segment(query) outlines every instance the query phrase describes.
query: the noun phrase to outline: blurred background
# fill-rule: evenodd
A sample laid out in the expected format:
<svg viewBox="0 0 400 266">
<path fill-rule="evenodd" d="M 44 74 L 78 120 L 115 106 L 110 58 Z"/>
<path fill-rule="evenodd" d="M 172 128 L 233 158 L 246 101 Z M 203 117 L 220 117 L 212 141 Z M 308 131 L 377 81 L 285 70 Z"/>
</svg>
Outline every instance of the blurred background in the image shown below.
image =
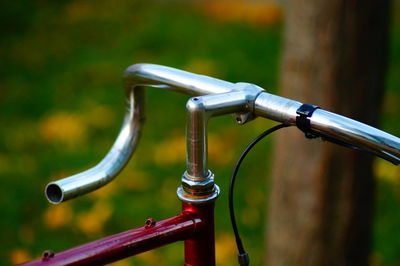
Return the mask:
<svg viewBox="0 0 400 266">
<path fill-rule="evenodd" d="M 83 197 L 56 206 L 48 204 L 43 192 L 47 182 L 85 170 L 100 161 L 111 146 L 116 137 L 123 118 L 124 98 L 121 75 L 125 68 L 132 64 L 142 62 L 161 64 L 234 82 L 248 82 L 256 84 L 275 94 L 277 90 L 284 8 L 280 2 L 268 1 L 134 1 L 130 0 L 98 1 L 79 0 L 75 1 L 21 0 L 2 2 L 0 10 L 0 206 L 2 217 L 0 221 L 0 265 L 16 264 L 39 257 L 44 250 L 60 251 L 95 239 L 143 225 L 146 218 L 164 219 L 178 213 L 181 205 L 175 193 L 185 166 L 185 104 L 188 97 L 156 89 L 147 89 L 147 120 L 139 146 L 130 162 L 115 181 L 100 190 Z M 212 119 L 210 124 L 209 143 L 210 165 L 223 192 L 216 206 L 216 244 L 218 265 L 234 265 L 236 261 L 236 250 L 229 220 L 227 197 L 229 177 L 236 159 L 249 141 L 274 123 L 263 119 L 241 126 L 236 125 L 231 116 Z M 239 174 L 236 195 L 239 227 L 254 266 L 263 263 L 265 215 L 268 193 L 268 179 L 271 138 L 256 148 L 244 163 Z M 374 169 L 377 179 L 377 192 L 371 265 L 400 265 L 400 178 L 400 169 L 376 158 Z M 400 136 L 400 2 L 394 0 L 390 45 L 390 58 L 381 129 Z M 113 264 L 118 265 L 180 265 L 183 260 L 183 244 L 177 243 Z"/>
</svg>

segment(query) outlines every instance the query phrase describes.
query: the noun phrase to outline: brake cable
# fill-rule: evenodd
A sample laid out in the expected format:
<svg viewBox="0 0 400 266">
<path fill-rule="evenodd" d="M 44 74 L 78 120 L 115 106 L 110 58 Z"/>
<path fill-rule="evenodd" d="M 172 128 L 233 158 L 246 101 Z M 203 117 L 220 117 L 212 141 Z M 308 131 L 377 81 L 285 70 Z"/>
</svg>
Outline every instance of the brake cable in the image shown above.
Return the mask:
<svg viewBox="0 0 400 266">
<path fill-rule="evenodd" d="M 235 237 L 237 248 L 239 253 L 238 258 L 239 264 L 242 266 L 248 266 L 250 261 L 249 255 L 245 250 L 241 239 L 238 230 L 234 210 L 233 202 L 233 198 L 234 186 L 237 174 L 242 162 L 250 150 L 261 140 L 270 134 L 280 129 L 285 127 L 289 127 L 291 125 L 283 124 L 279 124 L 265 131 L 255 138 L 244 150 L 240 156 L 236 164 L 230 179 L 229 194 L 229 206 L 230 216 L 231 222 Z"/>
</svg>

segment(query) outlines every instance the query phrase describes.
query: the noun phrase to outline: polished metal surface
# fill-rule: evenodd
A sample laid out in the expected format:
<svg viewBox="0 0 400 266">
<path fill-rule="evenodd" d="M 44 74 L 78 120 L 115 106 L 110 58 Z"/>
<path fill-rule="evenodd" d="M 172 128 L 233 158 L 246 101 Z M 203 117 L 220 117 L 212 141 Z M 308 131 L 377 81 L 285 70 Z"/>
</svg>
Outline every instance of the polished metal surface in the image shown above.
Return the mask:
<svg viewBox="0 0 400 266">
<path fill-rule="evenodd" d="M 372 153 L 397 165 L 400 164 L 400 139 L 390 134 L 352 119 L 330 112 L 317 108 L 310 119 L 311 129 L 323 136 L 337 140 Z M 302 105 L 302 103 L 278 96 L 263 92 L 257 98 L 255 102 L 255 115 L 267 118 L 287 124 L 294 125 L 296 124 L 297 109 Z"/>
<path fill-rule="evenodd" d="M 317 109 L 313 114 L 310 120 L 311 128 L 321 134 L 336 139 L 370 152 L 397 165 L 400 164 L 400 142 L 398 138 L 385 132 L 352 119 L 323 110 Z"/>
<path fill-rule="evenodd" d="M 182 185 L 187 192 L 192 194 L 195 195 L 204 195 L 209 194 L 213 191 L 214 187 L 214 174 L 210 171 L 208 171 L 207 177 L 200 180 L 196 179 L 194 179 L 185 171 L 182 177 Z"/>
<path fill-rule="evenodd" d="M 205 204 L 209 204 L 210 201 L 212 201 L 216 200 L 220 193 L 220 189 L 218 185 L 215 184 L 214 187 L 212 194 L 205 196 L 195 196 L 191 194 L 186 192 L 182 186 L 178 187 L 176 192 L 179 199 L 184 202 L 199 205 Z"/>
<path fill-rule="evenodd" d="M 124 74 L 124 86 L 126 98 L 126 109 L 125 116 L 122 127 L 116 141 L 107 155 L 98 165 L 86 171 L 48 184 L 45 190 L 47 199 L 54 204 L 85 194 L 103 186 L 112 180 L 121 170 L 124 167 L 131 156 L 138 142 L 144 117 L 143 98 L 143 86 L 160 88 L 179 92 L 190 95 L 203 95 L 207 94 L 228 92 L 234 88 L 234 84 L 232 83 L 163 66 L 150 64 L 136 64 L 127 68 Z"/>
<path fill-rule="evenodd" d="M 48 200 L 52 203 L 56 204 L 94 190 L 105 185 L 113 179 L 127 163 L 138 142 L 140 134 L 143 118 L 143 98 L 144 96 L 142 87 L 137 87 L 127 92 L 127 104 L 125 116 L 123 124 L 117 139 L 105 158 L 96 166 L 84 172 L 56 181 L 49 183 L 46 187 L 46 195 Z"/>
<path fill-rule="evenodd" d="M 215 184 L 214 179 L 214 174 L 210 171 L 208 171 L 207 176 L 201 179 L 194 179 L 185 171 L 182 177 L 182 185 L 178 187 L 177 192 L 178 198 L 185 202 L 189 202 L 195 204 L 201 204 L 215 200 L 219 195 L 220 191 L 219 187 Z"/>
<path fill-rule="evenodd" d="M 206 177 L 208 173 L 207 162 L 207 126 L 209 118 L 226 114 L 239 113 L 253 113 L 254 101 L 262 90 L 261 88 L 250 84 L 246 85 L 240 84 L 234 87 L 234 91 L 224 93 L 193 97 L 188 101 L 186 106 L 187 112 L 186 144 L 187 148 L 187 156 L 186 160 L 187 166 L 187 173 L 194 179 L 200 180 Z"/>
<path fill-rule="evenodd" d="M 272 120 L 291 125 L 295 125 L 297 113 L 296 112 L 298 108 L 302 105 L 302 103 L 282 97 L 278 96 L 265 92 L 264 92 L 259 95 L 255 101 L 255 105 L 254 110 L 256 116 L 264 117 Z"/>
<path fill-rule="evenodd" d="M 143 104 L 144 94 L 143 87 L 152 87 L 170 90 L 189 95 L 198 96 L 190 99 L 187 105 L 188 118 L 187 127 L 187 173 L 193 180 L 201 182 L 207 177 L 207 122 L 210 117 L 231 113 L 236 113 L 237 122 L 241 124 L 251 120 L 255 116 L 263 117 L 287 124 L 294 125 L 296 120 L 296 110 L 301 106 L 300 102 L 295 101 L 268 93 L 255 85 L 244 83 L 236 84 L 163 66 L 150 64 L 137 64 L 128 67 L 124 74 L 124 84 L 127 107 L 122 127 L 116 141 L 107 155 L 98 165 L 82 173 L 50 183 L 46 188 L 46 196 L 51 203 L 58 203 L 92 191 L 110 182 L 123 168 L 132 154 L 138 142 L 144 115 Z M 312 129 L 321 134 L 368 151 L 396 164 L 400 164 L 400 139 L 394 136 L 351 119 L 333 113 L 318 109 L 314 113 L 310 120 Z"/>
<path fill-rule="evenodd" d="M 208 120 L 212 117 L 227 114 L 237 113 L 242 114 L 253 113 L 255 98 L 261 93 L 262 89 L 254 85 L 241 83 L 236 85 L 233 91 L 224 93 L 193 97 L 188 101 L 186 107 L 187 111 L 186 146 L 187 147 L 186 168 L 187 169 L 182 178 L 182 190 L 178 190 L 178 195 L 181 199 L 185 198 L 185 201 L 195 201 L 199 203 L 204 202 L 206 199 L 213 200 L 215 196 L 215 189 L 214 178 L 207 166 L 208 157 L 207 152 L 208 143 L 207 142 L 207 128 Z M 180 191 L 184 194 L 179 195 Z M 199 195 L 203 195 L 199 199 Z M 249 115 L 244 117 L 251 117 Z"/>
<path fill-rule="evenodd" d="M 129 67 L 125 70 L 124 77 L 125 87 L 128 88 L 134 86 L 145 86 L 162 87 L 185 94 L 194 96 L 228 92 L 234 89 L 235 84 L 221 80 L 176 69 L 164 66 L 149 64 L 136 64 Z"/>
</svg>

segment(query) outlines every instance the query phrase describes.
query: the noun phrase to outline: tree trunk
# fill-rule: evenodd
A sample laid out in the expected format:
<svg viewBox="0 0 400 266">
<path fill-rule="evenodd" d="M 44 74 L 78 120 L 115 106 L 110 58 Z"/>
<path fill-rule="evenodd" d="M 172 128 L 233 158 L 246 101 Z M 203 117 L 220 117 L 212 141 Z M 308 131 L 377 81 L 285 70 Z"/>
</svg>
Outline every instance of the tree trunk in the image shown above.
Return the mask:
<svg viewBox="0 0 400 266">
<path fill-rule="evenodd" d="M 267 227 L 267 243 L 266 264 L 271 266 L 290 265 L 302 266 L 327 265 L 368 265 L 371 240 L 374 183 L 372 173 L 373 156 L 317 140 L 308 140 L 296 127 L 280 132 L 276 142 L 271 193 Z M 384 87 L 384 81 L 387 59 L 389 0 L 288 0 L 286 8 L 286 21 L 281 81 L 282 95 L 305 103 L 313 103 L 323 108 L 355 119 L 371 125 L 377 125 Z"/>
</svg>

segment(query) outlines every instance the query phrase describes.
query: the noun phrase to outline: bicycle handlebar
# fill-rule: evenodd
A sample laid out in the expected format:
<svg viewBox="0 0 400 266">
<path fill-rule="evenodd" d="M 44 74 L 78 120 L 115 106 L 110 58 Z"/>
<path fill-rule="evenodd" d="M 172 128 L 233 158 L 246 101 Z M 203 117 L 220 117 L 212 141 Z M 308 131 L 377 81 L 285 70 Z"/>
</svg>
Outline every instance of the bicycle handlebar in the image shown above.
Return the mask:
<svg viewBox="0 0 400 266">
<path fill-rule="evenodd" d="M 126 109 L 123 124 L 117 139 L 104 159 L 98 164 L 92 168 L 79 174 L 51 182 L 46 186 L 45 191 L 46 196 L 50 203 L 56 204 L 90 192 L 103 186 L 112 180 L 122 169 L 126 164 L 131 156 L 139 140 L 142 125 L 144 120 L 143 91 L 143 87 L 155 87 L 174 91 L 190 95 L 203 95 L 228 92 L 234 89 L 234 84 L 232 83 L 209 77 L 195 74 L 164 66 L 149 64 L 135 64 L 126 69 L 123 76 L 126 102 Z"/>
<path fill-rule="evenodd" d="M 103 186 L 109 182 L 119 173 L 129 160 L 138 142 L 144 117 L 144 111 L 143 100 L 144 96 L 143 87 L 155 87 L 170 90 L 189 95 L 196 96 L 227 93 L 238 90 L 236 84 L 205 76 L 195 74 L 164 66 L 149 64 L 136 64 L 127 68 L 124 74 L 124 84 L 127 106 L 124 121 L 117 139 L 105 158 L 96 166 L 79 174 L 49 183 L 46 187 L 46 197 L 50 202 L 55 204 L 87 193 Z M 348 118 L 318 108 L 309 119 L 311 129 L 326 138 L 340 141 L 368 151 L 385 159 L 395 164 L 400 164 L 400 139 L 394 136 L 372 127 Z M 292 100 L 264 92 L 259 93 L 254 102 L 253 115 L 271 119 L 282 123 L 296 125 L 297 109 L 303 104 Z"/>
<path fill-rule="evenodd" d="M 327 140 L 348 144 L 350 146 L 364 150 L 374 154 L 396 165 L 400 164 L 400 138 L 397 137 L 375 128 L 347 117 L 342 116 L 322 109 L 316 109 L 309 119 L 311 129 L 323 138 Z M 302 103 L 278 96 L 266 93 L 261 93 L 255 101 L 255 115 L 260 116 L 291 125 L 296 125 L 297 110 L 302 104 Z"/>
</svg>

